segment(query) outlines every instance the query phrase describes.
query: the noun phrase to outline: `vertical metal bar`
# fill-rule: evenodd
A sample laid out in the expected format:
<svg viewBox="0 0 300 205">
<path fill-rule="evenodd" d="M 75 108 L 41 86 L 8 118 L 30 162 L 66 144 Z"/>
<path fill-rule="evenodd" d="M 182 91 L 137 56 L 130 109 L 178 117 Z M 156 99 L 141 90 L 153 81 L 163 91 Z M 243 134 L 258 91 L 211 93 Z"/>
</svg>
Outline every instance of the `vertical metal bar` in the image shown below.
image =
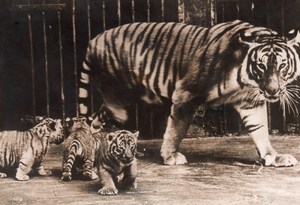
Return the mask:
<svg viewBox="0 0 300 205">
<path fill-rule="evenodd" d="M 150 0 L 147 0 L 147 22 L 150 22 L 151 21 L 150 10 Z"/>
<path fill-rule="evenodd" d="M 184 1 L 182 0 L 178 0 L 178 19 L 180 23 L 184 23 L 185 22 L 185 18 L 184 11 L 185 10 L 184 5 Z"/>
<path fill-rule="evenodd" d="M 87 16 L 88 32 L 88 39 L 91 40 L 91 13 L 90 0 L 87 0 Z M 91 100 L 90 105 L 91 113 L 94 113 L 94 94 L 92 82 L 90 80 L 90 96 Z"/>
<path fill-rule="evenodd" d="M 267 106 L 268 120 L 268 125 L 269 131 L 270 133 L 272 129 L 271 126 L 272 122 L 271 121 L 271 109 L 270 104 L 271 103 L 267 102 Z M 267 27 L 270 27 L 271 23 L 270 7 L 270 5 L 271 4 L 267 3 Z"/>
<path fill-rule="evenodd" d="M 226 21 L 225 20 L 225 6 L 223 1 L 221 4 L 221 14 L 222 22 Z"/>
<path fill-rule="evenodd" d="M 295 127 L 296 131 L 295 133 L 297 134 L 300 134 L 300 128 L 299 130 L 300 124 L 300 114 L 299 112 L 296 116 L 296 129 Z M 299 76 L 296 81 L 297 85 L 299 86 L 300 85 L 300 81 Z M 298 106 L 297 107 L 299 111 L 299 103 L 297 103 Z"/>
<path fill-rule="evenodd" d="M 90 41 L 91 38 L 91 13 L 90 0 L 87 0 L 87 18 L 88 32 L 88 37 Z"/>
<path fill-rule="evenodd" d="M 283 35 L 285 32 L 285 14 L 284 5 L 285 7 L 284 1 L 281 1 L 281 31 Z"/>
<path fill-rule="evenodd" d="M 271 24 L 271 20 L 270 9 L 270 5 L 271 4 L 267 3 L 267 25 L 269 28 Z"/>
<path fill-rule="evenodd" d="M 285 3 L 284 5 L 284 1 L 281 1 L 281 34 L 283 35 L 285 32 L 285 19 L 284 21 L 285 16 L 284 7 Z M 284 115 L 283 118 L 283 132 L 285 133 L 287 132 L 287 128 L 286 115 Z"/>
<path fill-rule="evenodd" d="M 117 0 L 117 8 L 118 22 L 119 27 L 121 24 L 121 4 L 120 0 Z"/>
<path fill-rule="evenodd" d="M 105 3 L 106 5 L 105 0 L 102 0 L 102 9 L 103 17 L 102 15 L 103 19 L 103 30 L 106 30 L 106 15 L 105 8 L 106 7 Z"/>
<path fill-rule="evenodd" d="M 42 12 L 43 22 L 43 33 L 44 49 L 45 67 L 45 75 L 46 93 L 46 109 L 47 115 L 49 118 L 50 114 L 50 108 L 49 91 L 49 85 L 48 68 L 48 55 L 47 40 L 46 23 L 45 12 Z"/>
<path fill-rule="evenodd" d="M 150 138 L 153 138 L 154 136 L 154 119 L 153 110 L 151 110 L 150 115 L 150 136 L 151 134 Z"/>
<path fill-rule="evenodd" d="M 227 119 L 228 111 L 227 105 L 224 105 L 224 120 L 223 118 L 224 126 L 224 131 L 227 135 L 228 125 Z"/>
<path fill-rule="evenodd" d="M 255 5 L 253 1 L 251 3 L 251 23 L 255 23 L 254 20 L 254 16 L 255 14 L 254 13 Z"/>
<path fill-rule="evenodd" d="M 36 100 L 35 83 L 35 70 L 34 59 L 33 46 L 33 42 L 32 27 L 31 14 L 28 14 L 28 22 L 29 34 L 30 46 L 31 64 L 31 69 L 32 87 L 32 109 L 33 113 L 32 113 L 35 118 L 36 115 Z"/>
<path fill-rule="evenodd" d="M 61 79 L 60 80 L 61 92 L 62 110 L 62 118 L 64 121 L 65 117 L 65 103 L 64 86 L 64 75 L 63 70 L 64 72 L 63 65 L 63 58 L 62 49 L 63 49 L 62 45 L 62 41 L 61 20 L 61 15 L 60 11 L 57 12 L 58 20 L 58 25 L 59 49 L 60 68 L 60 75 Z M 77 97 L 78 95 L 76 95 L 76 99 Z M 77 111 L 78 113 L 78 109 L 76 109 Z M 75 93 L 77 94 L 77 92 Z M 78 108 L 77 106 L 76 108 Z"/>
<path fill-rule="evenodd" d="M 240 10 L 238 0 L 236 3 L 236 10 L 237 14 L 236 15 L 237 19 L 240 19 Z"/>
<path fill-rule="evenodd" d="M 166 21 L 165 20 L 165 12 L 164 5 L 164 3 L 165 5 L 164 0 L 161 0 L 161 12 L 162 22 Z"/>
<path fill-rule="evenodd" d="M 209 17 L 211 18 L 210 21 L 210 26 L 212 26 L 216 24 L 217 22 L 217 11 L 216 13 L 217 9 L 217 4 L 216 2 L 218 1 L 214 0 L 208 0 L 210 4 L 210 12 L 211 16 Z"/>
<path fill-rule="evenodd" d="M 78 93 L 78 79 L 77 68 L 78 70 L 77 61 L 77 47 L 76 42 L 77 44 L 76 37 L 76 14 L 75 16 L 76 8 L 76 0 L 73 0 L 72 3 L 72 21 L 73 39 L 73 53 L 74 65 L 74 69 L 75 87 L 76 105 L 76 115 L 79 116 L 79 110 Z"/>
<path fill-rule="evenodd" d="M 132 22 L 135 22 L 135 0 L 131 0 L 131 4 L 132 14 Z"/>
<path fill-rule="evenodd" d="M 139 130 L 139 107 L 138 103 L 136 103 L 135 108 L 135 124 L 136 130 Z"/>
</svg>

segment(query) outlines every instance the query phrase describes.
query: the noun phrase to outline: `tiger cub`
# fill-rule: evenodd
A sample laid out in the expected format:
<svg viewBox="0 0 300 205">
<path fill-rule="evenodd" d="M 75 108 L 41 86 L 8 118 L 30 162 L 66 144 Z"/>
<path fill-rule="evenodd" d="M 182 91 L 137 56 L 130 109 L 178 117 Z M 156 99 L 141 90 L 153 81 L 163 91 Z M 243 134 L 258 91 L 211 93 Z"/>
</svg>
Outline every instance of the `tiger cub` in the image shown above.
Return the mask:
<svg viewBox="0 0 300 205">
<path fill-rule="evenodd" d="M 118 194 L 118 189 L 116 188 L 116 184 L 118 181 L 118 177 L 123 173 L 123 177 L 119 184 L 122 188 L 127 189 L 136 189 L 137 187 L 136 176 L 137 178 L 137 161 L 135 157 L 137 148 L 137 140 L 139 133 L 138 131 L 134 133 L 126 130 L 119 130 L 111 132 L 107 132 L 102 130 L 101 131 L 93 133 L 93 137 L 95 138 L 97 147 L 96 158 L 97 158 L 96 165 L 97 166 L 102 187 L 98 192 L 98 194 L 103 195 L 114 195 Z"/>
<path fill-rule="evenodd" d="M 35 126 L 27 131 L 4 131 L 0 132 L 0 170 L 5 172 L 0 172 L 0 177 L 3 178 L 7 177 L 6 173 L 4 173 L 16 168 L 18 169 L 15 176 L 17 180 L 24 181 L 29 179 L 28 173 L 33 169 L 40 175 L 51 175 L 51 170 L 45 170 L 43 166 L 41 165 L 43 157 L 45 156 L 48 149 L 49 145 L 53 144 L 58 144 L 62 143 L 64 139 L 63 126 L 61 120 L 57 119 L 46 118 Z"/>
<path fill-rule="evenodd" d="M 76 170 L 76 168 L 83 168 L 83 180 L 94 180 L 98 179 L 97 174 L 92 170 L 94 165 L 95 151 L 95 141 L 91 133 L 90 128 L 85 117 L 73 117 L 72 120 L 73 124 L 70 129 L 70 133 L 69 137 L 65 140 L 65 147 L 63 161 L 63 171 L 62 175 L 61 180 L 68 181 L 72 180 L 72 172 L 74 173 Z"/>
</svg>

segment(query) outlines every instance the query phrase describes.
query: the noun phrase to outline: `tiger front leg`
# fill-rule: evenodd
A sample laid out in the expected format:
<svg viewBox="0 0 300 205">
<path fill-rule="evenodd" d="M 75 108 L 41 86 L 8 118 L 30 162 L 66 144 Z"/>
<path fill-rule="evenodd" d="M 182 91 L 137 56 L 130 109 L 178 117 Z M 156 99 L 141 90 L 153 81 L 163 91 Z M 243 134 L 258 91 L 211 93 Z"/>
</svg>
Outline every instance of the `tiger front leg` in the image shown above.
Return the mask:
<svg viewBox="0 0 300 205">
<path fill-rule="evenodd" d="M 101 182 L 102 188 L 98 190 L 98 194 L 103 195 L 116 195 L 118 194 L 118 190 L 115 185 L 113 178 L 109 172 L 105 169 L 102 167 L 100 167 L 99 170 L 99 177 Z"/>
<path fill-rule="evenodd" d="M 29 178 L 28 173 L 30 172 L 34 162 L 34 156 L 32 156 L 32 152 L 30 151 L 28 151 L 24 153 L 19 162 L 19 165 L 17 169 L 16 176 L 15 176 L 17 180 L 21 181 L 25 181 L 29 180 Z"/>
<path fill-rule="evenodd" d="M 164 161 L 164 164 L 169 165 L 178 165 L 187 163 L 185 156 L 179 152 L 178 153 L 180 143 L 185 136 L 192 120 L 193 115 L 194 107 L 193 103 L 191 103 L 192 99 L 192 95 L 190 92 L 183 90 L 178 90 L 174 92 L 172 97 L 173 103 L 170 114 L 168 118 L 167 127 L 163 139 L 163 143 L 161 149 L 161 155 Z"/>
<path fill-rule="evenodd" d="M 289 166 L 293 166 L 297 164 L 296 158 L 289 154 L 278 154 L 271 145 L 269 138 L 268 127 L 267 114 L 267 110 L 266 103 L 264 103 L 254 108 L 242 109 L 240 105 L 235 106 L 236 110 L 238 111 L 245 126 L 248 130 L 257 148 L 259 154 L 265 165 L 266 166 L 285 167 Z"/>
<path fill-rule="evenodd" d="M 124 176 L 121 182 L 121 185 L 122 189 L 130 190 L 134 190 L 137 189 L 137 161 L 135 158 L 134 160 L 130 166 L 124 168 Z"/>
</svg>

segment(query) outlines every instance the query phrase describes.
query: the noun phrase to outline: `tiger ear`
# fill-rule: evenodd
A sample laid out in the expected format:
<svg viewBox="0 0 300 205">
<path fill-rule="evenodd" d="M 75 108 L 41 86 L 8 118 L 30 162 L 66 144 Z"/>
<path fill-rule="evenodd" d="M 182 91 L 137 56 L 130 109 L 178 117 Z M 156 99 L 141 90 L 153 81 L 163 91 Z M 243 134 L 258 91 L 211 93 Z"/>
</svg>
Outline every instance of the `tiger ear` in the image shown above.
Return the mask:
<svg viewBox="0 0 300 205">
<path fill-rule="evenodd" d="M 295 46 L 299 46 L 300 42 L 300 31 L 295 29 L 292 29 L 292 30 L 288 32 L 288 36 L 292 36 L 295 37 L 287 41 L 288 45 Z"/>
<path fill-rule="evenodd" d="M 240 32 L 239 39 L 239 41 L 240 43 L 245 45 L 249 47 L 254 47 L 258 45 L 259 45 L 259 44 L 255 42 L 257 40 L 255 36 L 252 35 L 252 33 L 243 31 L 244 32 Z"/>
</svg>

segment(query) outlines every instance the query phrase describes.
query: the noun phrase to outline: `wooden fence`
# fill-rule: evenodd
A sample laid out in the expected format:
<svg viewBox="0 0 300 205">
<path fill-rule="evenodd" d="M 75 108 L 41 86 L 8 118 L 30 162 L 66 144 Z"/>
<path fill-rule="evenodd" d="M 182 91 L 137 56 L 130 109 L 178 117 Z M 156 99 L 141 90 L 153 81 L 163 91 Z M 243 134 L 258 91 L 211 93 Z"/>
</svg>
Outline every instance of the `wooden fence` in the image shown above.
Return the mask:
<svg viewBox="0 0 300 205">
<path fill-rule="evenodd" d="M 78 115 L 78 75 L 83 59 L 88 40 L 103 31 L 129 22 L 156 22 L 167 21 L 184 22 L 204 26 L 208 26 L 234 19 L 240 19 L 248 21 L 256 25 L 262 25 L 275 29 L 280 33 L 284 33 L 293 26 L 288 20 L 293 19 L 288 10 L 295 7 L 286 4 L 282 1 L 251 0 L 148 0 L 15 0 L 3 2 L 3 10 L 7 11 L 0 16 L 4 21 L 5 29 L 0 30 L 5 34 L 0 41 L 4 49 L 0 55 L 1 59 L 0 64 L 2 72 L 0 94 L 0 120 L 2 129 L 20 128 L 19 120 L 23 117 L 29 115 L 34 116 L 39 115 L 63 118 Z M 194 127 L 190 133 L 199 135 L 203 128 L 211 133 L 222 134 L 229 132 L 241 132 L 241 127 L 238 118 L 230 106 L 225 106 L 216 111 L 208 111 L 208 118 L 196 116 L 195 123 L 200 127 Z M 165 109 L 159 108 L 150 108 L 145 105 L 137 105 L 131 109 L 132 118 L 128 125 L 131 129 L 137 129 L 141 130 L 145 138 L 160 137 L 164 130 L 164 119 L 166 115 Z M 278 104 L 273 104 L 269 106 L 269 122 L 271 129 L 283 132 L 291 131 L 288 126 L 294 126 L 293 132 L 298 132 L 299 116 L 283 118 Z M 94 111 L 100 100 L 98 95 L 91 96 L 90 107 Z"/>
</svg>

